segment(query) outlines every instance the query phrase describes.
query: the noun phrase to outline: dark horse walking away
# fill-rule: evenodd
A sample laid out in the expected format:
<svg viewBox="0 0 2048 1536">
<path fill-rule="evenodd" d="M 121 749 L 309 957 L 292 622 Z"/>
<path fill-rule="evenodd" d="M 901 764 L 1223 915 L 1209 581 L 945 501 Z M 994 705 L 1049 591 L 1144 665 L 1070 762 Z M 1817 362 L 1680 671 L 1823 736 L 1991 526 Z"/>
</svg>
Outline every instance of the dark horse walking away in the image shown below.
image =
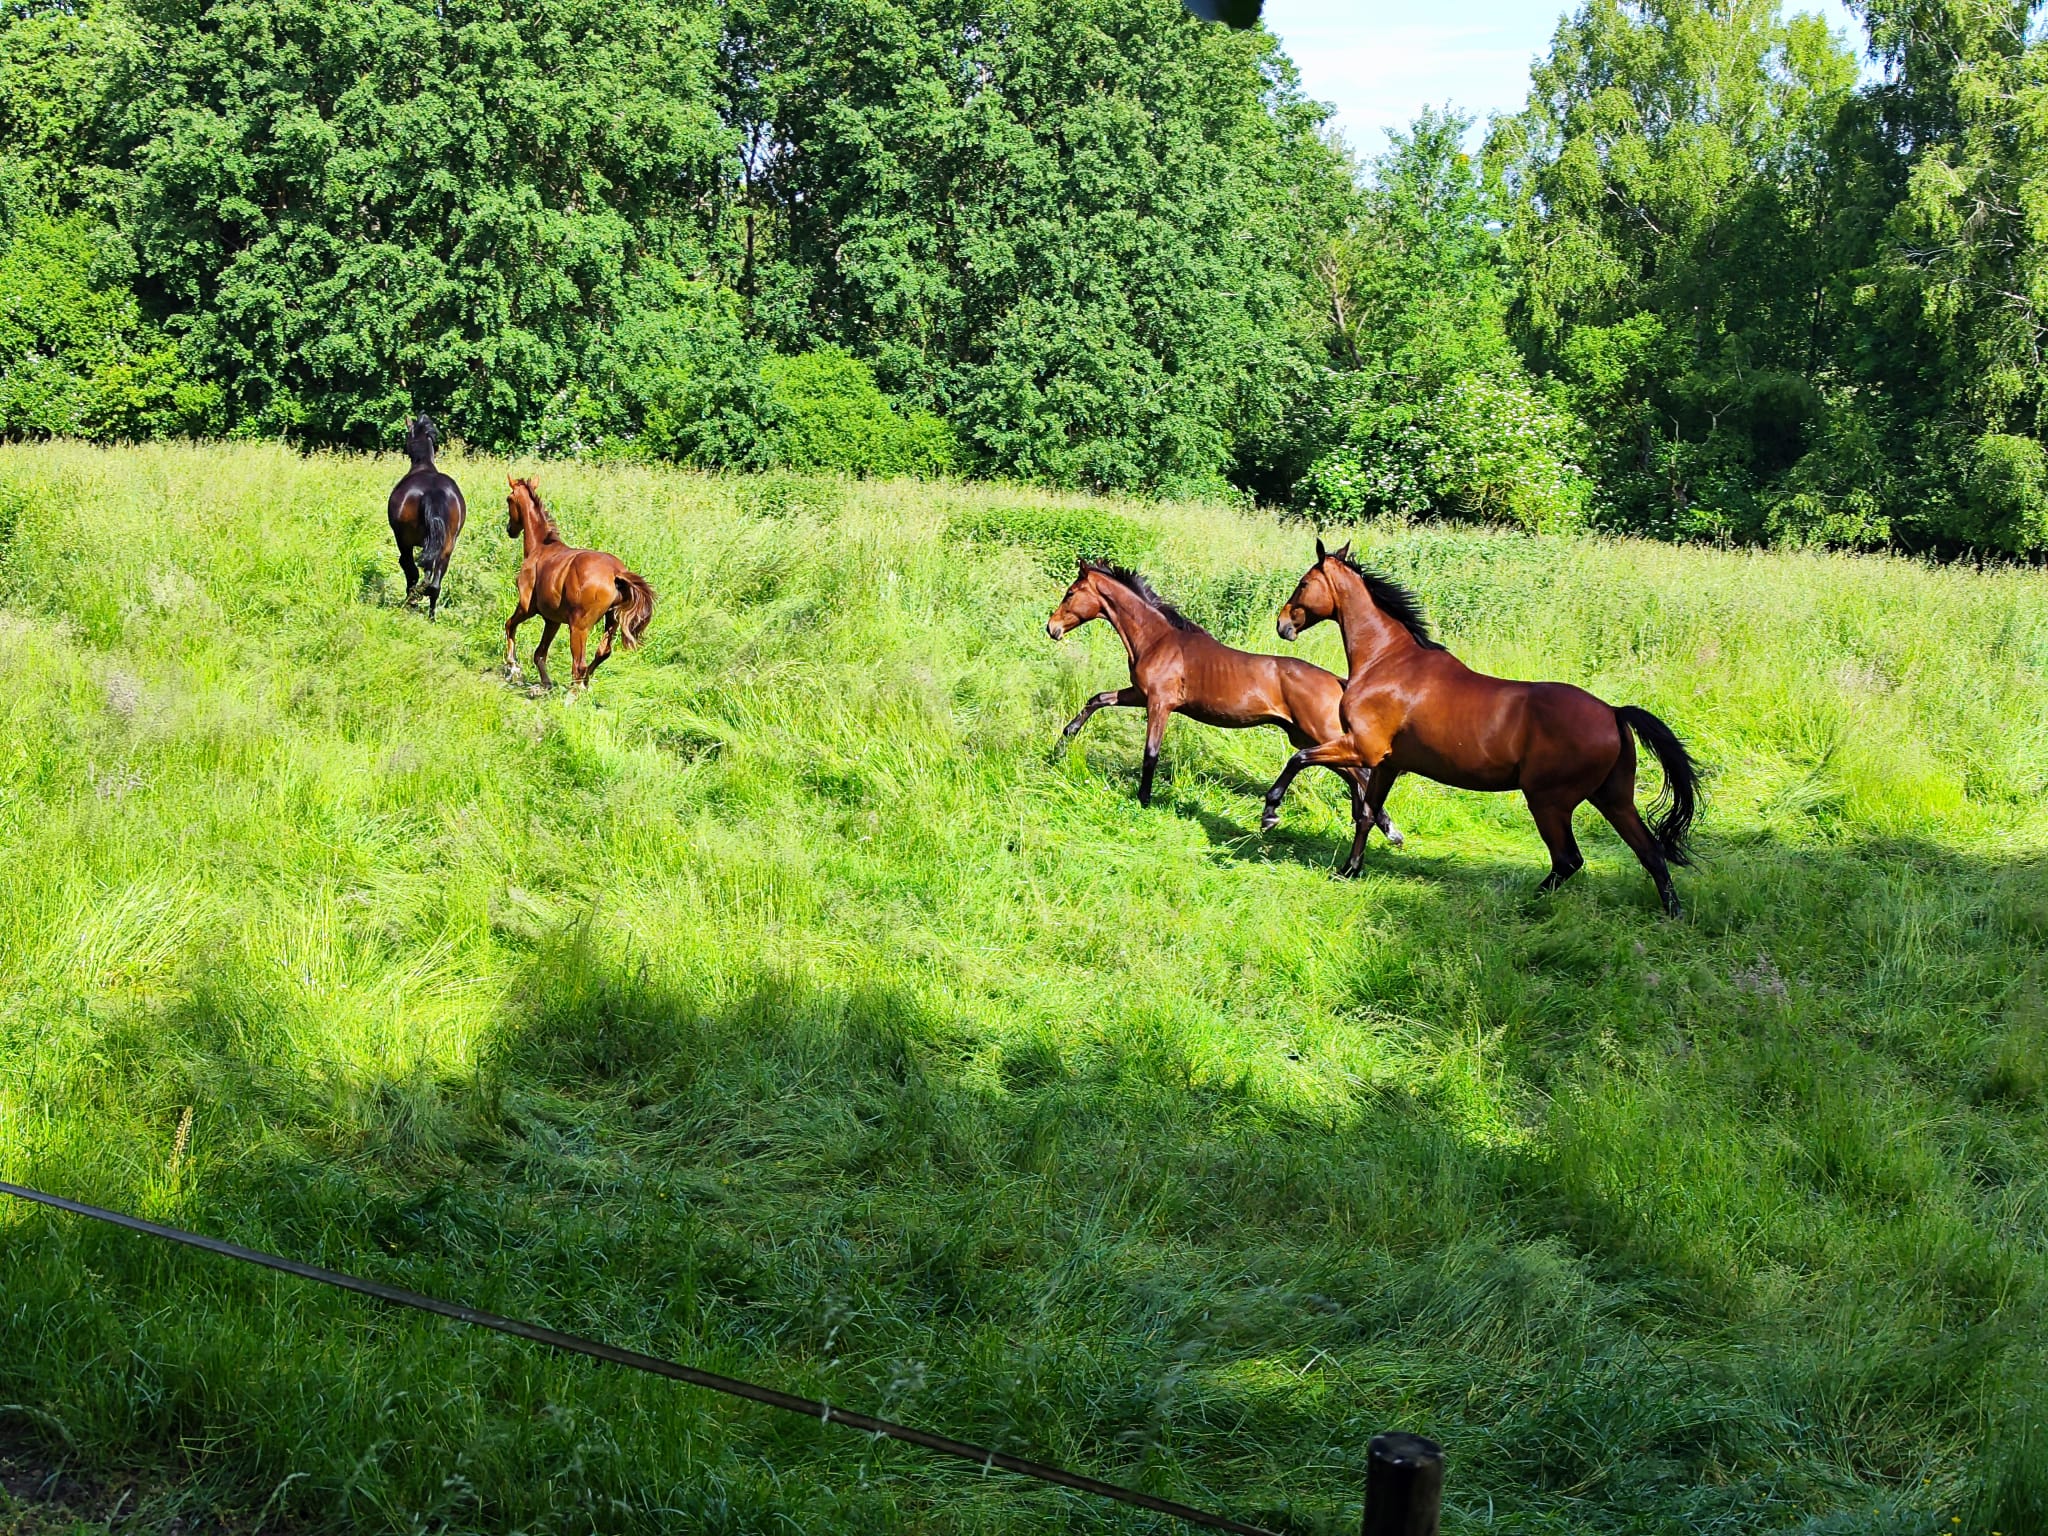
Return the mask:
<svg viewBox="0 0 2048 1536">
<path fill-rule="evenodd" d="M 1541 890 L 1552 890 L 1583 867 L 1571 826 L 1575 808 L 1588 799 L 1610 821 L 1650 874 L 1669 915 L 1681 912 L 1667 865 L 1690 863 L 1685 843 L 1697 808 L 1699 774 L 1685 747 L 1666 724 L 1638 706 L 1614 707 L 1574 685 L 1504 681 L 1473 672 L 1431 638 L 1413 596 L 1400 585 L 1354 563 L 1348 548 L 1327 553 L 1318 539 L 1317 560 L 1278 615 L 1277 632 L 1290 641 L 1315 624 L 1334 617 L 1343 635 L 1349 672 L 1341 703 L 1342 733 L 1295 753 L 1267 795 L 1263 824 L 1271 828 L 1291 780 L 1307 765 L 1370 769 L 1369 806 L 1377 814 L 1398 775 L 1412 772 L 1462 789 L 1522 792 L 1553 860 Z M 1666 777 L 1661 816 L 1647 828 L 1635 807 L 1636 737 L 1652 750 Z"/>
<path fill-rule="evenodd" d="M 652 615 L 656 596 L 649 584 L 609 553 L 568 547 L 562 540 L 531 479 L 514 478 L 509 481 L 507 536 L 524 539 L 524 559 L 517 578 L 517 605 L 505 624 L 507 674 L 517 681 L 519 668 L 514 649 L 516 628 L 537 614 L 546 626 L 533 658 L 543 688 L 552 688 L 546 656 L 560 626 L 569 625 L 572 656 L 572 687 L 588 685 L 596 670 L 612 652 L 614 637 L 625 650 L 638 646 Z M 606 630 L 596 654 L 585 664 L 587 632 L 602 618 Z"/>
<path fill-rule="evenodd" d="M 1342 682 L 1332 674 L 1300 659 L 1248 653 L 1224 645 L 1157 595 L 1143 577 L 1117 566 L 1082 560 L 1076 578 L 1048 620 L 1046 630 L 1054 640 L 1096 618 L 1103 617 L 1122 640 L 1128 654 L 1132 687 L 1096 694 L 1064 729 L 1061 745 L 1072 740 L 1097 710 L 1112 705 L 1145 708 L 1148 726 L 1139 791 L 1140 804 L 1149 804 L 1155 767 L 1167 718 L 1176 711 L 1207 725 L 1225 728 L 1277 726 L 1300 748 L 1338 735 Z M 1341 767 L 1336 770 L 1350 785 L 1355 839 L 1342 873 L 1356 874 L 1371 826 L 1376 822 L 1396 847 L 1402 836 L 1382 811 L 1368 819 L 1365 772 Z"/>
<path fill-rule="evenodd" d="M 405 445 L 411 466 L 392 491 L 388 505 L 388 519 L 398 547 L 398 558 L 407 583 L 406 604 L 425 596 L 432 619 L 454 547 L 467 515 L 464 498 L 455 481 L 435 467 L 436 425 L 425 414 L 409 422 Z M 412 551 L 421 551 L 417 564 Z"/>
</svg>

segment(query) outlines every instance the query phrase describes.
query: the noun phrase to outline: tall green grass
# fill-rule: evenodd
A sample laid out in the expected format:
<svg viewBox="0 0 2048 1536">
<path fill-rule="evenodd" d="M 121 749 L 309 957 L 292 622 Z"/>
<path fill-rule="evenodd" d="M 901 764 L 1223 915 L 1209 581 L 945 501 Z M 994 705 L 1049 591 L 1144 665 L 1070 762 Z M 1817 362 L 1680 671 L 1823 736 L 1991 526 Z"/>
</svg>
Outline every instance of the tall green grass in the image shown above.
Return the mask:
<svg viewBox="0 0 2048 1536">
<path fill-rule="evenodd" d="M 662 594 L 647 648 L 612 661 L 589 696 L 534 698 L 496 675 L 516 548 L 501 536 L 503 463 L 455 462 L 473 506 L 436 626 L 405 610 L 380 510 L 396 463 L 244 447 L 0 450 L 0 1175 L 1050 1458 L 1302 1532 L 1352 1529 L 1369 1434 L 1405 1426 L 1446 1442 L 1455 1532 L 2048 1531 L 2048 812 L 2048 593 L 2039 574 L 1380 526 L 1361 530 L 1361 554 L 1418 587 L 1452 648 L 1481 668 L 1569 679 L 1666 716 L 1715 772 L 1685 923 L 1659 919 L 1648 880 L 1602 824 L 1581 819 L 1590 868 L 1554 900 L 1531 899 L 1546 862 L 1520 802 L 1403 781 L 1391 806 L 1410 843 L 1335 881 L 1349 818 L 1332 785 L 1303 781 L 1274 835 L 1254 834 L 1282 739 L 1171 726 L 1155 807 L 1134 805 L 1140 721 L 1110 711 L 1056 764 L 1046 751 L 1085 693 L 1123 681 L 1121 648 L 1099 625 L 1057 646 L 1041 632 L 1073 549 L 1109 537 L 1225 638 L 1271 648 L 1271 612 L 1308 559 L 1306 532 L 1223 509 L 1099 504 L 986 488 L 725 480 L 548 464 L 537 473 L 571 540 L 615 549 Z M 147 1469 L 170 1501 L 337 1530 L 994 1532 L 1162 1529 L 1159 1522 L 102 1231 L 15 1206 L 0 1210 L 0 1423 L 81 1467 Z"/>
</svg>

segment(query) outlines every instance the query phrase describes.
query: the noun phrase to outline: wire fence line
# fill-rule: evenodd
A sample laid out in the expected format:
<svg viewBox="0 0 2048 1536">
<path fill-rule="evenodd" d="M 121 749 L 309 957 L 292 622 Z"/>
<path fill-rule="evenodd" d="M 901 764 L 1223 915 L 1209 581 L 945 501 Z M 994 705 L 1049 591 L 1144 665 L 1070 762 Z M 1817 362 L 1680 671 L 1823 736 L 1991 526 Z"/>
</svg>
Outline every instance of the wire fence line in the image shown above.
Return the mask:
<svg viewBox="0 0 2048 1536">
<path fill-rule="evenodd" d="M 829 1403 L 392 1286 L 316 1266 L 1 1180 L 0 1194 L 406 1308 L 517 1337 L 558 1350 L 677 1381 L 876 1437 L 898 1440 L 952 1458 L 1143 1509 L 1198 1527 L 1249 1536 L 1279 1536 L 1262 1527 L 1044 1463 L 834 1406 Z M 1373 1443 L 1375 1460 L 1380 1456 L 1382 1441 L 1415 1437 L 1381 1437 Z"/>
</svg>

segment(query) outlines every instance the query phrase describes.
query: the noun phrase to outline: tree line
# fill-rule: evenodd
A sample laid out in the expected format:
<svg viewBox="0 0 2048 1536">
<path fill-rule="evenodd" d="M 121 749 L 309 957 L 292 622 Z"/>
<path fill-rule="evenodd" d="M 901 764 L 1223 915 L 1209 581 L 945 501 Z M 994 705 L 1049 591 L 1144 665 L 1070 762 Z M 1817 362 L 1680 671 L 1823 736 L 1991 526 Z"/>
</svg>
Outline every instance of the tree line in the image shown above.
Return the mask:
<svg viewBox="0 0 2048 1536">
<path fill-rule="evenodd" d="M 1393 512 L 1715 539 L 2034 554 L 2048 548 L 2048 463 L 2041 436 L 2048 55 L 2027 0 L 1862 0 L 1854 43 L 1770 0 L 1591 0 L 1562 19 L 1521 111 L 1488 124 L 1427 112 L 1368 166 L 1351 159 L 1269 35 L 1204 26 L 1159 0 L 0 0 L 0 436 L 282 435 L 305 443 L 385 446 L 415 408 L 489 449 L 643 456 L 707 467 L 988 475 L 1157 495 L 1236 493 L 1324 517 Z"/>
</svg>

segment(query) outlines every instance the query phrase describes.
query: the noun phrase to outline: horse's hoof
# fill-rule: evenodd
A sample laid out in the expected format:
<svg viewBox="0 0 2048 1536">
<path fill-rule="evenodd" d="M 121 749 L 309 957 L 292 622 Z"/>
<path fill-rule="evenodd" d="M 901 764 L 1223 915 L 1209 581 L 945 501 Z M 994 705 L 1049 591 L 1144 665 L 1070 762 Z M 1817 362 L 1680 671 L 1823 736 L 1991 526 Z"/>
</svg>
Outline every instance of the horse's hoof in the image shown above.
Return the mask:
<svg viewBox="0 0 2048 1536">
<path fill-rule="evenodd" d="M 1337 874 L 1340 879 L 1356 879 L 1362 872 L 1362 861 L 1349 861 L 1338 869 Z"/>
<path fill-rule="evenodd" d="M 1261 831 L 1270 831 L 1277 827 L 1279 817 L 1277 809 L 1269 808 L 1262 813 L 1260 820 Z"/>
<path fill-rule="evenodd" d="M 1395 849 L 1399 849 L 1405 846 L 1405 838 L 1398 828 L 1389 823 L 1383 830 L 1388 844 Z"/>
</svg>

